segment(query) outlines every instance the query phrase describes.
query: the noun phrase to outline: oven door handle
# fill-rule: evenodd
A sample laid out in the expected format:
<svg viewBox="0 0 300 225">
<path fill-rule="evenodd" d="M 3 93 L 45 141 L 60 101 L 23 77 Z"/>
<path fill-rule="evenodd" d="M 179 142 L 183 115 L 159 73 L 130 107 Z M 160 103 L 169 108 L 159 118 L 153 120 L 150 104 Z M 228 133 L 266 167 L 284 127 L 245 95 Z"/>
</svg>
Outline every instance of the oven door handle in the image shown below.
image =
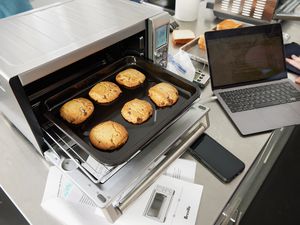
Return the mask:
<svg viewBox="0 0 300 225">
<path fill-rule="evenodd" d="M 191 134 L 190 139 L 189 137 L 187 141 L 182 142 L 175 152 L 173 154 L 169 154 L 157 165 L 157 169 L 155 170 L 151 170 L 151 171 L 143 181 L 133 190 L 126 195 L 119 204 L 118 207 L 121 212 L 122 212 L 134 201 L 157 179 L 162 172 L 164 172 L 167 167 L 184 153 L 191 144 L 202 134 L 203 134 L 206 129 L 206 127 L 201 123 L 199 127 L 195 132 Z"/>
</svg>

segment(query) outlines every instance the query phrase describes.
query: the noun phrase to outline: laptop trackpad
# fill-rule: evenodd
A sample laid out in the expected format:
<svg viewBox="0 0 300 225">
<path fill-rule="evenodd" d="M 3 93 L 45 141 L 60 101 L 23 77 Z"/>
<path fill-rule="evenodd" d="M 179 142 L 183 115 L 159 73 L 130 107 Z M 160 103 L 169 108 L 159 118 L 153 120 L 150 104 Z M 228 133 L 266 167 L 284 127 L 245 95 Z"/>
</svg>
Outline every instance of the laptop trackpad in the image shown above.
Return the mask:
<svg viewBox="0 0 300 225">
<path fill-rule="evenodd" d="M 300 102 L 298 103 L 288 104 L 269 107 L 248 111 L 245 111 L 238 115 L 233 116 L 233 120 L 237 123 L 237 126 L 240 130 L 243 135 L 259 132 L 271 130 L 286 126 L 298 124 L 300 123 L 300 111 L 295 110 L 300 108 Z"/>
<path fill-rule="evenodd" d="M 233 120 L 236 124 L 237 127 L 243 135 L 247 135 L 253 133 L 264 131 L 268 129 L 269 125 L 265 119 L 261 117 L 261 113 L 255 110 L 250 110 L 252 111 L 245 111 L 241 113 L 237 113 L 231 114 Z"/>
<path fill-rule="evenodd" d="M 266 121 L 274 126 L 274 128 L 284 127 L 285 126 L 299 124 L 300 120 L 300 104 L 298 101 L 297 103 L 293 103 L 289 104 L 274 106 L 259 110 L 262 116 Z M 294 109 L 298 108 L 298 112 Z M 298 105 L 298 107 L 294 106 Z"/>
</svg>

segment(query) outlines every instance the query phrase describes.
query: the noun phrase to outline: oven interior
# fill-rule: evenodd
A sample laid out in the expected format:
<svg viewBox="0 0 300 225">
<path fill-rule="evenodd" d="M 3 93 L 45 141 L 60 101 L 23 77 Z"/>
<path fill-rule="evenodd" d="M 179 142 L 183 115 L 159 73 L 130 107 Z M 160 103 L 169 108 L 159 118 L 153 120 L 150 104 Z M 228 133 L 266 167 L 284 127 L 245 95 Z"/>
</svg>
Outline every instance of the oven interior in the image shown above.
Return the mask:
<svg viewBox="0 0 300 225">
<path fill-rule="evenodd" d="M 122 165 L 108 166 L 100 164 L 92 157 L 79 147 L 77 143 L 59 129 L 50 121 L 44 116 L 45 107 L 44 102 L 51 97 L 56 95 L 66 89 L 79 83 L 83 80 L 87 79 L 87 75 L 93 74 L 116 61 L 128 55 L 133 55 L 146 58 L 147 52 L 146 31 L 142 31 L 134 35 L 100 51 L 52 73 L 24 86 L 25 93 L 28 98 L 43 134 L 43 139 L 41 148 L 43 152 L 49 151 L 49 147 L 54 149 L 58 154 L 71 159 L 77 162 L 83 172 L 95 183 L 103 182 L 115 172 L 122 167 Z"/>
<path fill-rule="evenodd" d="M 26 85 L 24 88 L 25 92 L 28 97 L 36 116 L 41 120 L 38 105 L 45 99 L 85 78 L 85 75 L 94 71 L 96 71 L 118 60 L 119 59 L 128 55 L 133 55 L 138 56 L 147 57 L 147 38 L 146 31 L 142 31 L 138 33 L 113 45 L 91 55 L 74 63 L 63 68 Z"/>
</svg>

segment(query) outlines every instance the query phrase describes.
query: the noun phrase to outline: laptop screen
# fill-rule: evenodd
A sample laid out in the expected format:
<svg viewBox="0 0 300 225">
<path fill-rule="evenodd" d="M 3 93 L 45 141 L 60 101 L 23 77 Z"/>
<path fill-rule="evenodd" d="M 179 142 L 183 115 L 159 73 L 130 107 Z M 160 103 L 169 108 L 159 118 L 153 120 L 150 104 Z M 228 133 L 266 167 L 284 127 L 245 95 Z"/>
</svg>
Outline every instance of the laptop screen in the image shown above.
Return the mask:
<svg viewBox="0 0 300 225">
<path fill-rule="evenodd" d="M 284 55 L 282 36 L 281 25 L 279 24 L 271 24 L 267 25 L 249 27 L 227 30 L 206 32 L 205 35 L 208 59 L 213 89 L 236 86 L 252 83 L 268 81 L 280 79 L 287 77 Z"/>
</svg>

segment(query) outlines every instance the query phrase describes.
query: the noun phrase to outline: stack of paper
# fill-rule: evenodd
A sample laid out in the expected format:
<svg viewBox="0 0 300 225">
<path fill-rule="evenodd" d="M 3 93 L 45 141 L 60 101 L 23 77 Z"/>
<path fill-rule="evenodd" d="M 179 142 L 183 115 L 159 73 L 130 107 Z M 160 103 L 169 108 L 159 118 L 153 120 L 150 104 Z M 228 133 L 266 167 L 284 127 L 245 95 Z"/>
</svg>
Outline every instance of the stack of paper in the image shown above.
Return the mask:
<svg viewBox="0 0 300 225">
<path fill-rule="evenodd" d="M 199 185 L 193 183 L 196 169 L 196 163 L 192 161 L 179 159 L 174 162 L 162 176 L 158 178 L 156 182 L 147 189 L 123 214 L 116 222 L 117 225 L 128 225 L 141 224 L 145 225 L 149 224 L 153 225 L 158 224 L 186 225 L 194 225 L 195 223 L 202 193 L 203 186 Z M 49 173 L 41 206 L 64 224 L 69 225 L 82 225 L 86 224 L 93 225 L 110 225 L 102 215 L 102 212 L 88 196 L 87 196 L 64 175 L 55 167 L 51 167 Z"/>
</svg>

